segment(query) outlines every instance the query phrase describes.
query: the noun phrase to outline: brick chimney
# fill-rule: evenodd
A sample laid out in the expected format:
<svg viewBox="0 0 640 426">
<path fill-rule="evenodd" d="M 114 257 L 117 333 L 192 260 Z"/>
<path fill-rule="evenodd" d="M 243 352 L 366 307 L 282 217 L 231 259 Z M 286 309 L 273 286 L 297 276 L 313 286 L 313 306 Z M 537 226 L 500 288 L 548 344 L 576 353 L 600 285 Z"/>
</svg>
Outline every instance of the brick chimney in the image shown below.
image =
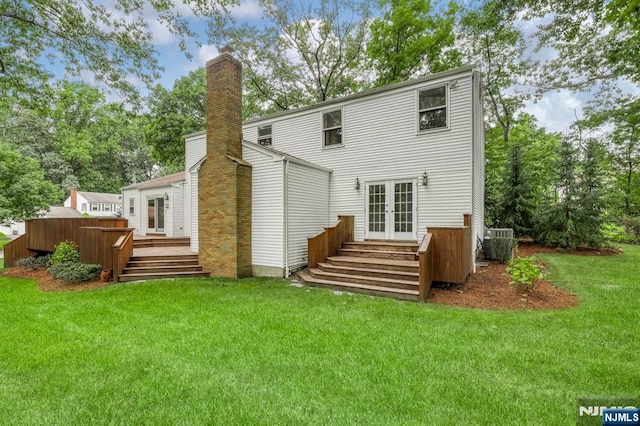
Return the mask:
<svg viewBox="0 0 640 426">
<path fill-rule="evenodd" d="M 230 54 L 234 51 L 227 46 L 219 50 L 220 55 L 206 63 L 207 88 L 206 107 L 206 159 L 199 170 L 198 179 L 198 215 L 199 262 L 205 271 L 215 276 L 237 278 L 251 275 L 251 190 L 252 170 L 251 165 L 242 160 L 242 95 L 241 78 L 242 68 L 240 62 Z"/>
<path fill-rule="evenodd" d="M 70 200 L 71 208 L 77 210 L 77 188 L 74 186 L 70 188 Z"/>
</svg>

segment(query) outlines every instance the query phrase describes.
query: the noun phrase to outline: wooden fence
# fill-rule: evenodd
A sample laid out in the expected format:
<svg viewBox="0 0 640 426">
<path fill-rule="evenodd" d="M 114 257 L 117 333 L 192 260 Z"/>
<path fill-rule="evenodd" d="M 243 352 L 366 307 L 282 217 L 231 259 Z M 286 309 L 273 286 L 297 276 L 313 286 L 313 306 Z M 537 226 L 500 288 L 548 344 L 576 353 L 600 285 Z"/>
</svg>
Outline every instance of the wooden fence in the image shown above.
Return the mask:
<svg viewBox="0 0 640 426">
<path fill-rule="evenodd" d="M 334 226 L 328 227 L 323 231 L 313 237 L 308 237 L 308 268 L 316 268 L 318 264 L 325 261 L 329 257 L 335 255 L 337 250 L 342 247 L 343 243 L 353 241 L 354 231 L 354 216 L 338 216 L 338 221 Z"/>
<path fill-rule="evenodd" d="M 109 218 L 84 217 L 80 218 L 52 218 L 34 219 L 26 221 L 25 233 L 27 240 L 27 247 L 31 250 L 38 251 L 53 252 L 58 243 L 66 240 L 78 243 L 80 236 L 80 228 L 91 227 L 116 228 L 123 228 L 127 226 L 128 220 L 121 218 Z"/>
<path fill-rule="evenodd" d="M 428 232 L 432 234 L 433 246 L 433 281 L 452 283 L 463 283 L 472 270 L 473 264 L 471 219 L 471 215 L 464 215 L 464 222 L 463 226 L 451 227 L 429 227 Z"/>
<path fill-rule="evenodd" d="M 109 218 L 83 217 L 81 218 L 45 218 L 28 220 L 25 224 L 25 234 L 17 238 L 5 246 L 4 250 L 5 262 L 5 267 L 15 266 L 15 261 L 21 258 L 28 257 L 40 252 L 53 252 L 57 244 L 63 241 L 72 241 L 78 245 L 82 263 L 98 263 L 110 269 L 113 262 L 112 246 L 120 236 L 131 230 L 126 228 L 128 220 L 121 218 Z"/>
</svg>

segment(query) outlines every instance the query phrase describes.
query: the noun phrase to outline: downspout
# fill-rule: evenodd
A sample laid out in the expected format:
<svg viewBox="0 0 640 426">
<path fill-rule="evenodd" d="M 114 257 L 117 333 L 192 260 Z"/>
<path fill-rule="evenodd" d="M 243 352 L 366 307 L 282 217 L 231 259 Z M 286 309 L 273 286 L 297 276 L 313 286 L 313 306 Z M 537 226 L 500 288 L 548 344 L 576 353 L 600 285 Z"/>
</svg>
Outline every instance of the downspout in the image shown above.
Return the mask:
<svg viewBox="0 0 640 426">
<path fill-rule="evenodd" d="M 289 160 L 283 157 L 284 168 L 283 179 L 283 243 L 283 256 L 284 262 L 285 276 L 287 279 L 290 275 L 290 270 L 288 260 L 288 172 Z"/>
</svg>

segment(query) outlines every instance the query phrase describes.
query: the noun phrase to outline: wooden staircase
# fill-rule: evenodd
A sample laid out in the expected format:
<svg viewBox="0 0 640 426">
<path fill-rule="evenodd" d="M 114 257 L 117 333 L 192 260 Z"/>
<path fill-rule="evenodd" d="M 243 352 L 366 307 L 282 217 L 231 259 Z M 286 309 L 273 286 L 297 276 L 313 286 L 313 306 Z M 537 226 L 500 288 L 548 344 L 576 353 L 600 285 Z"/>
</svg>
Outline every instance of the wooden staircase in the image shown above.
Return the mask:
<svg viewBox="0 0 640 426">
<path fill-rule="evenodd" d="M 134 239 L 134 254 L 130 259 L 119 278 L 120 282 L 136 281 L 156 279 L 175 278 L 208 277 L 209 273 L 203 272 L 202 267 L 198 265 L 198 255 L 188 253 L 184 248 L 189 246 L 189 238 L 145 238 L 143 239 Z M 181 250 L 185 253 L 175 253 Z"/>
<path fill-rule="evenodd" d="M 414 242 L 384 241 L 366 241 L 362 242 L 346 242 L 336 251 L 336 255 L 328 257 L 325 262 L 320 262 L 317 266 L 299 274 L 299 278 L 306 284 L 312 286 L 325 287 L 348 292 L 353 292 L 415 301 L 419 300 L 419 263 L 416 255 L 419 245 Z"/>
</svg>

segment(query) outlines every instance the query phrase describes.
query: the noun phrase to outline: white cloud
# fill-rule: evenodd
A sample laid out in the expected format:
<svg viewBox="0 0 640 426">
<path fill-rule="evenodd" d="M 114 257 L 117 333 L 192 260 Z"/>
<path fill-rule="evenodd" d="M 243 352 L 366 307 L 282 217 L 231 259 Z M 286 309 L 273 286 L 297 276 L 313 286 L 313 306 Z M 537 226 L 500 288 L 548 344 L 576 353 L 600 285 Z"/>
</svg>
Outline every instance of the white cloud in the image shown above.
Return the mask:
<svg viewBox="0 0 640 426">
<path fill-rule="evenodd" d="M 525 103 L 524 111 L 533 115 L 537 118 L 539 126 L 551 132 L 562 132 L 567 131 L 572 123 L 578 118 L 583 118 L 583 108 L 585 101 L 575 94 L 567 90 L 559 90 L 561 91 L 547 93 L 537 102 L 530 101 Z"/>
<path fill-rule="evenodd" d="M 211 45 L 204 45 L 198 48 L 196 55 L 197 61 L 198 61 L 195 65 L 194 69 L 200 67 L 204 66 L 208 60 L 212 59 L 218 55 L 218 50 L 215 46 Z"/>
<path fill-rule="evenodd" d="M 250 0 L 246 1 L 241 1 L 239 6 L 231 6 L 230 11 L 232 16 L 238 19 L 245 20 L 249 20 L 258 19 L 263 16 L 263 9 L 259 4 L 257 0 Z"/>
</svg>

